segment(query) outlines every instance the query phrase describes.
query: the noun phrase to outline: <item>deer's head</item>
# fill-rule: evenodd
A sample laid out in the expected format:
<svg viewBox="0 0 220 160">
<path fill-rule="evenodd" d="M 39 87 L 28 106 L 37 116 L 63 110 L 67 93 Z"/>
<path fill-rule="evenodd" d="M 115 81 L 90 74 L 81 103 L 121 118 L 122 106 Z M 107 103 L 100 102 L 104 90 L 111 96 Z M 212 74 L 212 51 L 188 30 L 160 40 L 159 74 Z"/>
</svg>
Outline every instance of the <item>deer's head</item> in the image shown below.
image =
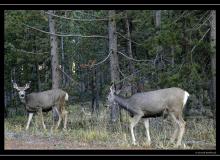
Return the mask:
<svg viewBox="0 0 220 160">
<path fill-rule="evenodd" d="M 18 91 L 19 97 L 21 100 L 24 99 L 25 99 L 25 93 L 26 95 L 25 91 L 30 88 L 30 85 L 31 81 L 28 82 L 30 83 L 24 84 L 26 85 L 22 87 L 18 87 L 16 83 L 13 81 L 12 80 L 13 85 L 13 89 L 14 88 Z"/>
<path fill-rule="evenodd" d="M 116 91 L 116 87 L 115 84 L 112 84 L 110 88 L 110 91 L 107 97 L 107 104 L 106 102 L 107 107 L 112 107 L 110 106 L 115 105 L 115 100 L 114 102 L 115 93 L 116 95 L 120 93 L 120 90 Z"/>
</svg>

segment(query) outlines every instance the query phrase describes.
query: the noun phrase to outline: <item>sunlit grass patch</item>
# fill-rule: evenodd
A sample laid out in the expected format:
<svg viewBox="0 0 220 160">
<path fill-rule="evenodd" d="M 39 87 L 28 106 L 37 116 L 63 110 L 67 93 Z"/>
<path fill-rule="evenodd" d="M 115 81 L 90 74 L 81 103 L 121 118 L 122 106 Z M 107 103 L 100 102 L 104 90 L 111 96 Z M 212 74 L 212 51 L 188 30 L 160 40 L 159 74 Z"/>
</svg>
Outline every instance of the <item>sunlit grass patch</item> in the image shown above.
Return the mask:
<svg viewBox="0 0 220 160">
<path fill-rule="evenodd" d="M 43 130 L 41 119 L 39 116 L 34 116 L 28 131 L 25 131 L 28 116 L 16 116 L 5 119 L 5 132 L 7 132 L 5 139 L 12 138 L 17 138 L 24 139 L 29 136 L 35 137 L 36 136 L 43 138 L 51 142 L 57 140 L 62 141 L 55 145 L 55 149 L 64 149 L 65 147 L 62 143 L 71 143 L 70 148 L 74 143 L 74 147 L 81 146 L 79 147 L 91 148 L 95 146 L 105 149 L 145 149 L 165 149 L 163 150 L 176 149 L 175 146 L 176 140 L 174 143 L 170 143 L 170 136 L 173 134 L 174 126 L 171 119 L 155 118 L 150 119 L 150 127 L 151 145 L 149 146 L 147 142 L 145 128 L 142 120 L 136 126 L 134 130 L 136 139 L 138 144 L 136 147 L 132 145 L 131 135 L 129 127 L 129 120 L 130 118 L 124 110 L 122 113 L 122 122 L 119 121 L 113 125 L 110 121 L 110 111 L 108 108 L 100 107 L 101 109 L 99 115 L 91 114 L 89 107 L 85 108 L 85 114 L 82 110 L 81 105 L 69 105 L 69 111 L 67 129 L 63 131 L 63 122 L 57 130 L 51 130 L 52 124 L 52 113 L 50 112 L 44 114 L 44 119 L 47 130 Z M 203 117 L 201 118 L 192 117 L 187 119 L 186 120 L 186 129 L 182 141 L 186 145 L 182 145 L 179 149 L 215 149 L 216 145 L 216 127 L 214 120 Z"/>
</svg>

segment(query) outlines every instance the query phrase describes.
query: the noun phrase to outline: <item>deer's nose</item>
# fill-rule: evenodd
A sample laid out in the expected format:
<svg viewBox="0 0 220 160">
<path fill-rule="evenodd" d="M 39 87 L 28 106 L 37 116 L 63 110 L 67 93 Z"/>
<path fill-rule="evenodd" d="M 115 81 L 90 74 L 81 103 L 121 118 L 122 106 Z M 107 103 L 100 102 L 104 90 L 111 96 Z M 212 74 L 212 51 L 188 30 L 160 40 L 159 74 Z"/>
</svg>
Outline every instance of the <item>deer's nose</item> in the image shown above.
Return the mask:
<svg viewBox="0 0 220 160">
<path fill-rule="evenodd" d="M 25 95 L 23 94 L 19 95 L 22 97 L 20 98 L 24 98 Z"/>
</svg>

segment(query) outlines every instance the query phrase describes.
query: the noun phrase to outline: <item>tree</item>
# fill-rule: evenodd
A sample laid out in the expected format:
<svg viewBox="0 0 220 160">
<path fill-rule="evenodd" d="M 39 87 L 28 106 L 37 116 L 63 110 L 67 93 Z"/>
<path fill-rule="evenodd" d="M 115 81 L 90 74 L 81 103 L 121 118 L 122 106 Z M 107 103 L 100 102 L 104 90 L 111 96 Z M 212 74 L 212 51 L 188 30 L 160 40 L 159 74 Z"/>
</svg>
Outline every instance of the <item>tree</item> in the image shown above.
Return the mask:
<svg viewBox="0 0 220 160">
<path fill-rule="evenodd" d="M 215 111 L 216 100 L 216 11 L 214 10 L 212 10 L 210 14 L 211 14 L 211 18 L 210 25 L 211 29 L 210 33 L 211 53 L 211 66 L 212 78 L 212 82 L 213 98 L 213 105 L 214 105 L 213 111 Z"/>
<path fill-rule="evenodd" d="M 50 14 L 49 17 L 49 29 L 51 34 L 50 35 L 51 54 L 51 60 L 52 76 L 52 86 L 53 90 L 55 88 L 59 88 L 60 82 L 60 76 L 58 67 L 59 67 L 58 50 L 57 36 L 55 35 L 54 34 L 56 30 L 55 29 L 55 23 L 54 16 L 53 18 Z M 55 12 L 56 11 L 49 10 L 49 13 L 54 14 Z"/>
<path fill-rule="evenodd" d="M 129 20 L 127 11 L 125 11 L 125 18 L 126 16 L 125 20 L 125 23 L 127 35 L 127 48 L 128 56 L 131 58 L 133 58 L 132 49 L 131 34 L 130 24 L 131 22 Z M 135 68 L 133 63 L 131 59 L 129 61 L 129 68 L 130 74 L 134 74 L 135 70 Z M 135 87 L 132 83 L 131 91 L 132 93 L 130 94 L 134 94 L 135 92 Z"/>
<path fill-rule="evenodd" d="M 115 10 L 110 10 L 109 13 L 109 25 L 108 29 L 109 33 L 109 52 L 111 52 L 110 59 L 110 63 L 111 81 L 114 83 L 116 83 L 120 80 L 119 73 L 119 65 L 117 51 L 117 42 L 116 25 L 115 14 Z M 118 106 L 113 106 L 115 107 L 111 107 L 111 120 L 114 121 L 118 118 L 119 108 Z M 116 84 L 116 89 L 120 88 L 119 87 L 119 86 L 120 85 Z"/>
</svg>

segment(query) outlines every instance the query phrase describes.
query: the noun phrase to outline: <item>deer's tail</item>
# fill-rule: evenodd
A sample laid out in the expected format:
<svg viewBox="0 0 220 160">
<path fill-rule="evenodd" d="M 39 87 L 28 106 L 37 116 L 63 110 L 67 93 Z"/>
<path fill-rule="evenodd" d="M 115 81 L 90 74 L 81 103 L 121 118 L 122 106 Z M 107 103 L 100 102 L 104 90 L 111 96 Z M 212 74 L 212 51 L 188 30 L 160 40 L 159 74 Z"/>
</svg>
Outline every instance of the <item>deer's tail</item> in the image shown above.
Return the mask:
<svg viewBox="0 0 220 160">
<path fill-rule="evenodd" d="M 186 103 L 189 96 L 189 94 L 186 90 L 184 93 L 183 106 L 184 107 Z"/>
<path fill-rule="evenodd" d="M 65 98 L 66 101 L 68 101 L 69 95 L 68 97 L 68 93 L 66 93 Z"/>
</svg>

